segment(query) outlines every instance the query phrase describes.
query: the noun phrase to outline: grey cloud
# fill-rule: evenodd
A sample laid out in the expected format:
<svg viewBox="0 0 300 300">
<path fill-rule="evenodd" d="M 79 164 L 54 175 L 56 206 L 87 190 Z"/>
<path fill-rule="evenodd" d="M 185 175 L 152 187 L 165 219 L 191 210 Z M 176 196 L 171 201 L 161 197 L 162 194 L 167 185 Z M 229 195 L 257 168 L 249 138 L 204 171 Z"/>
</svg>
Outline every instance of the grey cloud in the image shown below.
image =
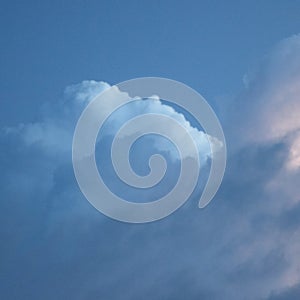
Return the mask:
<svg viewBox="0 0 300 300">
<path fill-rule="evenodd" d="M 292 300 L 299 299 L 300 295 L 300 284 L 299 284 L 297 285 L 296 285 L 286 289 L 280 293 L 271 295 L 268 299 L 269 300 Z"/>
</svg>

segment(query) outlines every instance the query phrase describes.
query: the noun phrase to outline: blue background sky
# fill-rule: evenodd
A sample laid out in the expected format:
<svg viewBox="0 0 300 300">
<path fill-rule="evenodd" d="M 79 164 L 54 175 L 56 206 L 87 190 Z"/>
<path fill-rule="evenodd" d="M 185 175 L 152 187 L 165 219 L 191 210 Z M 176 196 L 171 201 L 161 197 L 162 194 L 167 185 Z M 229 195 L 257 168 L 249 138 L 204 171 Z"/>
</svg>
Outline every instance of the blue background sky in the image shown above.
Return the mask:
<svg viewBox="0 0 300 300">
<path fill-rule="evenodd" d="M 73 1 L 2 1 L 0 23 L 1 38 L 0 73 L 0 164 L 1 168 L 0 183 L 1 190 L 0 217 L 0 296 L 4 299 L 282 299 L 298 299 L 300 295 L 300 205 L 299 192 L 300 166 L 300 46 L 300 1 L 150 1 Z M 162 221 L 143 225 L 124 224 L 107 218 L 95 210 L 82 196 L 73 175 L 70 152 L 74 125 L 84 106 L 79 98 L 89 99 L 104 88 L 103 80 L 111 85 L 128 79 L 145 76 L 166 77 L 184 82 L 201 93 L 216 110 L 224 127 L 229 149 L 227 173 L 218 195 L 205 210 L 197 210 L 197 197 L 193 197 L 183 208 Z"/>
<path fill-rule="evenodd" d="M 300 26 L 299 11 L 299 1 L 232 1 L 228 2 L 218 1 L 151 1 L 76 1 L 45 1 L 41 2 L 27 1 L 2 1 L 1 26 L 1 66 L 2 72 L 1 89 L 6 109 L 0 116 L 3 123 L 12 123 L 34 117 L 34 111 L 29 107 L 28 102 L 36 105 L 46 100 L 54 101 L 66 86 L 87 79 L 104 80 L 112 84 L 132 78 L 146 76 L 160 76 L 182 81 L 196 89 L 210 99 L 223 93 L 234 93 L 241 87 L 243 75 L 268 52 L 276 42 L 298 32 Z M 16 114 L 14 110 L 17 104 L 25 114 Z"/>
</svg>

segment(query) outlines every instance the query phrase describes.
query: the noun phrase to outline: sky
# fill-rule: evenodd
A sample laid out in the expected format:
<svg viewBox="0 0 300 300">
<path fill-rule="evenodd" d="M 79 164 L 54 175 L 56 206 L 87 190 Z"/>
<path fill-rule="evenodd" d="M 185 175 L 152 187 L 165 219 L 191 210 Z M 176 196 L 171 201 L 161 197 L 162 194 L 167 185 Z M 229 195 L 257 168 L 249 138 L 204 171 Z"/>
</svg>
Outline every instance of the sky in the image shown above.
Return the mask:
<svg viewBox="0 0 300 300">
<path fill-rule="evenodd" d="M 2 1 L 0 16 L 1 45 L 0 50 L 0 168 L 0 293 L 1 299 L 179 299 L 243 299 L 288 300 L 300 298 L 300 200 L 299 196 L 300 160 L 300 1 L 134 1 Z M 123 195 L 126 187 L 117 180 L 109 160 L 97 156 L 102 151 L 107 154 L 113 136 L 123 121 L 142 112 L 156 110 L 177 118 L 195 135 L 203 161 L 203 172 L 195 190 L 186 204 L 165 219 L 147 224 L 129 224 L 110 219 L 99 212 L 84 198 L 75 179 L 72 163 L 72 140 L 76 123 L 81 113 L 94 96 L 121 81 L 144 76 L 165 77 L 183 82 L 199 92 L 215 110 L 223 127 L 228 149 L 227 169 L 221 187 L 212 202 L 204 209 L 198 209 L 198 202 L 210 165 L 206 147 L 202 142 L 203 133 L 187 115 L 164 103 L 142 104 L 123 109 L 109 120 L 99 137 L 96 152 L 97 162 L 110 186 Z M 141 198 L 151 201 L 161 196 L 176 180 L 179 166 L 176 151 L 166 141 L 150 137 L 135 144 L 130 161 L 138 174 L 146 175 L 149 154 L 157 152 L 165 156 L 169 167 L 162 185 L 147 191 Z M 140 192 L 130 188 L 125 194 L 129 199 Z"/>
</svg>

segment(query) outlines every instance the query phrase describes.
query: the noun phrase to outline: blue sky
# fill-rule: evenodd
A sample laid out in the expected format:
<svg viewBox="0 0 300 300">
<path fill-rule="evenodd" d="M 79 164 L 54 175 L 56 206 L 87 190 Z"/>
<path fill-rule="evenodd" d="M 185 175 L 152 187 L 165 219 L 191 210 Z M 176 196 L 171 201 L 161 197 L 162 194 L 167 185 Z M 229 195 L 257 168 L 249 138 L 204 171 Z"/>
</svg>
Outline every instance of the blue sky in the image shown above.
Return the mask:
<svg viewBox="0 0 300 300">
<path fill-rule="evenodd" d="M 300 205 L 299 192 L 300 166 L 300 51 L 300 1 L 187 1 L 182 3 L 171 1 L 128 1 L 53 1 L 49 2 L 17 1 L 3 1 L 0 22 L 1 39 L 0 122 L 0 183 L 1 191 L 0 212 L 0 296 L 4 299 L 191 299 L 298 299 L 300 295 Z M 75 124 L 86 103 L 96 94 L 111 85 L 128 79 L 146 76 L 166 77 L 184 82 L 202 94 L 215 109 L 224 128 L 229 150 L 227 168 L 222 186 L 214 200 L 203 210 L 197 209 L 201 182 L 189 201 L 180 209 L 166 219 L 148 224 L 126 224 L 109 219 L 93 208 L 82 195 L 74 177 L 71 158 L 71 144 Z M 136 152 L 137 161 L 145 159 L 144 155 L 139 156 Z M 167 180 L 174 181 L 170 175 Z"/>
</svg>

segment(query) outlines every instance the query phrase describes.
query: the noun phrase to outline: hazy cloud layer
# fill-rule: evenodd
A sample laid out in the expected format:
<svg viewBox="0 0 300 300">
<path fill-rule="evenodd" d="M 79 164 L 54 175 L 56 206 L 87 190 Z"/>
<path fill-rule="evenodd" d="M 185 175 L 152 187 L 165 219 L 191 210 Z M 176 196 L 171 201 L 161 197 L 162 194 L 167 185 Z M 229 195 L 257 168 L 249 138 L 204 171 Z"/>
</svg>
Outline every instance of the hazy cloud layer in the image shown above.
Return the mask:
<svg viewBox="0 0 300 300">
<path fill-rule="evenodd" d="M 299 103 L 300 85 L 300 36 L 296 35 L 282 41 L 274 48 L 273 52 L 264 59 L 260 68 L 249 77 L 246 88 L 239 100 L 236 107 L 237 122 L 241 125 L 237 127 L 237 133 L 243 143 L 261 143 L 274 142 L 284 140 L 291 145 L 286 167 L 292 170 L 300 169 L 300 155 L 299 151 L 300 127 L 300 107 Z"/>
</svg>

